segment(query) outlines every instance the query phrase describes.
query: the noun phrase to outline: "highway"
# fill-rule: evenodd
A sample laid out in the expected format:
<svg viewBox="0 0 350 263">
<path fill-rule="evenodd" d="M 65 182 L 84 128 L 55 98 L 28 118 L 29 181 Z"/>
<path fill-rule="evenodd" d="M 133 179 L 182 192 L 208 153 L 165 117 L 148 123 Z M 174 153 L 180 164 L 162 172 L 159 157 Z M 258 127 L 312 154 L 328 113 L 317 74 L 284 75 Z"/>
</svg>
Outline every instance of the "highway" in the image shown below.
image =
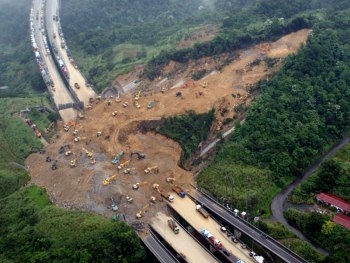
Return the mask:
<svg viewBox="0 0 350 263">
<path fill-rule="evenodd" d="M 52 57 L 52 54 L 48 54 L 44 42 L 45 33 L 44 28 L 44 23 L 43 21 L 44 17 L 42 0 L 33 0 L 33 18 L 31 18 L 33 23 L 34 34 L 34 38 L 36 41 L 39 54 L 40 52 L 42 62 L 44 67 L 43 68 L 48 74 L 51 78 L 55 87 L 47 86 L 54 101 L 56 105 L 60 104 L 69 103 L 73 103 L 74 101 L 72 97 L 66 87 L 60 75 L 57 70 Z M 76 113 L 74 109 L 65 109 L 58 111 L 61 117 L 64 121 L 68 121 L 76 117 Z M 40 18 L 36 19 L 36 16 L 37 12 Z"/>
<path fill-rule="evenodd" d="M 81 73 L 78 68 L 73 65 L 71 60 L 68 55 L 67 50 L 67 46 L 62 30 L 59 30 L 60 26 L 60 21 L 53 20 L 53 17 L 59 14 L 59 0 L 46 0 L 46 9 L 45 13 L 46 19 L 46 26 L 48 33 L 49 40 L 51 44 L 57 47 L 59 57 L 62 59 L 68 71 L 69 75 L 69 84 L 73 89 L 79 100 L 84 102 L 84 105 L 88 105 L 90 97 L 96 97 L 96 93 L 94 91 L 91 87 L 86 85 L 86 81 L 84 77 Z M 74 89 L 74 83 L 78 83 L 80 87 L 79 89 Z M 61 42 L 65 42 L 65 48 L 61 48 Z M 52 36 L 55 34 L 55 38 Z"/>
<path fill-rule="evenodd" d="M 233 213 L 206 196 L 202 192 L 196 191 L 194 198 L 200 203 L 208 210 L 216 214 L 231 225 L 239 230 L 245 234 L 270 251 L 275 254 L 279 257 L 286 262 L 293 263 L 306 263 L 307 261 L 303 259 L 299 256 L 282 245 L 282 244 L 268 236 L 268 237 L 262 236 L 262 232 L 247 222 L 239 216 L 235 217 Z"/>
<path fill-rule="evenodd" d="M 220 226 L 212 217 L 204 218 L 196 209 L 196 205 L 191 198 L 187 197 L 183 198 L 177 197 L 173 202 L 167 204 L 171 207 L 195 229 L 199 233 L 204 229 L 208 231 L 216 238 L 220 241 L 225 249 L 229 252 L 229 256 L 226 258 L 231 262 L 237 262 L 239 259 L 246 263 L 253 263 L 253 261 L 249 254 L 248 250 L 244 249 L 238 244 L 234 243 L 227 235 L 220 230 Z"/>
<path fill-rule="evenodd" d="M 142 241 L 157 258 L 161 263 L 179 263 L 179 261 L 172 255 L 171 254 L 157 238 L 151 233 L 147 237 L 141 238 Z"/>
<path fill-rule="evenodd" d="M 172 231 L 168 225 L 168 219 L 172 219 L 159 211 L 157 215 L 153 220 L 151 225 L 154 229 L 167 243 L 171 245 L 174 250 L 179 254 L 185 255 L 186 262 L 191 263 L 203 262 L 204 263 L 213 263 L 218 262 L 211 253 L 198 243 L 182 226 L 178 224 L 180 230 L 178 234 L 176 234 Z"/>
</svg>

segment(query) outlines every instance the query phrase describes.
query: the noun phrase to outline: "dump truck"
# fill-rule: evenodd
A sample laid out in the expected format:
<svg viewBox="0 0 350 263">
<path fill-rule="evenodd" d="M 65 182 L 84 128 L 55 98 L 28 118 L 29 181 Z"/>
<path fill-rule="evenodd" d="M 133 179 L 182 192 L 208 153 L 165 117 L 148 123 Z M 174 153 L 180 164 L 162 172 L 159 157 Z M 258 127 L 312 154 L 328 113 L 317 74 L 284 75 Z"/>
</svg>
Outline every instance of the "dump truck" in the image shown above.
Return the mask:
<svg viewBox="0 0 350 263">
<path fill-rule="evenodd" d="M 170 219 L 168 221 L 168 225 L 176 235 L 177 234 L 179 233 L 179 228 L 176 222 L 174 221 L 176 220 Z"/>
<path fill-rule="evenodd" d="M 201 205 L 197 204 L 196 206 L 196 210 L 200 213 L 201 213 L 204 218 L 208 218 L 209 216 L 209 214 Z"/>
<path fill-rule="evenodd" d="M 172 190 L 178 194 L 181 198 L 183 198 L 187 195 L 186 194 L 181 187 L 177 186 L 173 186 L 172 189 Z"/>
<path fill-rule="evenodd" d="M 218 249 L 222 249 L 223 247 L 223 246 L 220 240 L 219 240 L 212 235 L 208 230 L 204 229 L 199 232 L 214 246 L 214 247 Z"/>
</svg>

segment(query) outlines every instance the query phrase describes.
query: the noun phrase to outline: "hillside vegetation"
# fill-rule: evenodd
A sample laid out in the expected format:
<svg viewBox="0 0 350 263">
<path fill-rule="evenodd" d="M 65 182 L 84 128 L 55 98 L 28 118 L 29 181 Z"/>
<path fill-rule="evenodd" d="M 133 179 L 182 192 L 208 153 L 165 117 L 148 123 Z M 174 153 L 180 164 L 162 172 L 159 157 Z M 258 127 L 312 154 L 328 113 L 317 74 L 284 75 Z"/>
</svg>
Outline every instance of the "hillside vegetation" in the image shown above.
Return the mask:
<svg viewBox="0 0 350 263">
<path fill-rule="evenodd" d="M 105 1 L 68 1 L 62 1 L 62 26 L 72 52 L 90 80 L 101 89 L 110 84 L 116 75 L 129 69 L 135 64 L 148 62 L 145 76 L 153 78 L 161 74 L 162 66 L 170 60 L 182 61 L 229 52 L 262 41 L 271 40 L 287 32 L 304 27 L 311 27 L 313 31 L 308 42 L 297 55 L 287 58 L 280 72 L 269 81 L 260 82 L 254 89 L 263 93 L 250 108 L 244 124 L 237 126 L 233 138 L 226 144 L 221 145 L 213 163 L 198 176 L 198 185 L 219 197 L 224 197 L 233 205 L 240 209 L 245 209 L 245 200 L 249 180 L 250 184 L 248 211 L 253 215 L 268 214 L 268 206 L 273 195 L 288 183 L 302 174 L 305 169 L 332 144 L 349 131 L 350 102 L 350 49 L 348 44 L 350 39 L 350 20 L 349 1 L 316 0 L 312 1 L 254 0 L 192 1 Z M 144 251 L 132 230 L 123 223 L 113 223 L 103 218 L 86 213 L 68 211 L 51 206 L 44 190 L 33 186 L 17 190 L 27 182 L 28 174 L 10 162 L 22 163 L 32 147 L 39 143 L 24 122 L 12 114 L 25 107 L 48 104 L 43 92 L 43 83 L 31 52 L 28 33 L 29 1 L 0 1 L 0 85 L 9 87 L 0 90 L 1 121 L 0 144 L 0 224 L 0 261 L 7 262 L 119 262 L 141 262 L 144 258 Z M 217 25 L 220 31 L 214 40 L 203 43 L 196 42 L 193 47 L 182 50 L 176 48 L 179 40 L 209 23 Z M 324 262 L 345 262 L 349 244 L 343 231 L 331 226 L 328 237 L 332 235 L 331 255 Z M 299 249 L 290 245 L 311 262 L 320 262 L 320 257 L 298 245 Z M 191 151 L 198 139 L 184 137 L 182 147 Z M 176 129 L 189 123 L 183 116 L 168 123 L 177 122 Z M 164 127 L 162 131 L 174 139 L 183 137 Z M 340 175 L 331 191 L 342 185 Z M 322 190 L 323 185 L 316 185 L 315 191 Z M 339 165 L 330 163 L 333 172 Z M 294 219 L 295 226 L 304 221 Z M 10 97 L 22 97 L 16 100 Z M 293 213 L 290 217 L 293 223 Z"/>
</svg>

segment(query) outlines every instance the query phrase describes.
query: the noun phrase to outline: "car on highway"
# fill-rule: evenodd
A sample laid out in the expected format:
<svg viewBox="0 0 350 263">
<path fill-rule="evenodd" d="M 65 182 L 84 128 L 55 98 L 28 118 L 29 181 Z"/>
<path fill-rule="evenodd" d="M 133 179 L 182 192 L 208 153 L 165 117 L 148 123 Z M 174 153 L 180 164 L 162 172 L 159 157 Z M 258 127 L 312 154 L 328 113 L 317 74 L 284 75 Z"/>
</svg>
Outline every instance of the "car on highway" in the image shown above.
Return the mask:
<svg viewBox="0 0 350 263">
<path fill-rule="evenodd" d="M 74 87 L 77 89 L 80 89 L 80 85 L 78 83 L 74 83 Z"/>
<path fill-rule="evenodd" d="M 236 237 L 237 236 L 232 235 L 231 238 L 231 239 L 234 243 L 238 243 L 238 241 Z"/>
</svg>

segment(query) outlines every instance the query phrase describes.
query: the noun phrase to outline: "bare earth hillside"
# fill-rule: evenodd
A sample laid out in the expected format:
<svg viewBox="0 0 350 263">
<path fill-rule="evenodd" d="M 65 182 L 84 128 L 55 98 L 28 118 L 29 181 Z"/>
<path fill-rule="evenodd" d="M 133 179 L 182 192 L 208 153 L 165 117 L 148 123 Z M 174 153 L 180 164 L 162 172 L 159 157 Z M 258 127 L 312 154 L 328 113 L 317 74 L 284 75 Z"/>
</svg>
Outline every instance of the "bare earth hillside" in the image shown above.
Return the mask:
<svg viewBox="0 0 350 263">
<path fill-rule="evenodd" d="M 153 184 L 159 184 L 159 189 L 165 194 L 175 194 L 171 189 L 172 184 L 165 181 L 169 177 L 175 178 L 175 184 L 189 191 L 194 183 L 192 173 L 181 169 L 177 164 L 180 157 L 181 149 L 178 144 L 160 135 L 140 132 L 139 122 L 147 120 L 158 120 L 163 116 L 169 116 L 183 113 L 188 109 L 199 113 L 208 111 L 213 107 L 217 108 L 216 120 L 213 125 L 211 137 L 215 137 L 216 131 L 228 129 L 220 124 L 227 118 L 232 118 L 234 114 L 233 108 L 240 104 L 249 105 L 256 94 L 249 94 L 249 87 L 258 81 L 272 75 L 280 65 L 279 61 L 270 69 L 264 61 L 266 57 L 280 59 L 296 51 L 306 40 L 310 30 L 302 30 L 288 35 L 273 43 L 264 43 L 246 50 L 239 51 L 227 66 L 223 66 L 229 55 L 224 55 L 217 59 L 206 58 L 183 65 L 172 62 L 164 69 L 163 76 L 152 82 L 142 80 L 137 82 L 134 89 L 126 92 L 119 103 L 114 98 L 91 103 L 91 109 L 84 111 L 85 118 L 72 122 L 68 133 L 63 128 L 63 122 L 59 126 L 56 137 L 46 148 L 46 154 L 31 154 L 26 161 L 26 165 L 29 169 L 32 183 L 45 187 L 53 202 L 59 206 L 89 211 L 109 217 L 115 213 L 111 209 L 111 197 L 113 197 L 119 208 L 117 213 L 124 214 L 129 223 L 134 222 L 137 213 L 144 207 L 145 215 L 141 220 L 147 222 L 160 210 L 166 210 L 160 194 L 153 188 Z M 119 77 L 118 81 L 123 87 L 136 80 L 137 69 L 135 73 Z M 198 82 L 190 81 L 192 73 L 200 69 L 205 69 L 209 73 Z M 117 169 L 118 164 L 112 164 L 112 159 L 122 150 L 125 154 L 120 157 L 120 163 L 127 162 L 121 170 Z M 145 154 L 145 158 L 139 160 L 136 154 L 130 156 L 133 151 Z M 140 108 L 135 107 L 134 95 L 142 90 L 137 101 Z M 108 185 L 103 185 L 103 180 L 115 174 Z M 140 183 L 138 190 L 132 190 L 132 184 Z M 59 153 L 60 147 L 67 144 L 71 147 L 65 147 L 63 153 Z M 57 159 L 57 169 L 52 171 L 51 166 Z M 156 166 L 148 174 L 144 173 L 146 168 Z M 133 198 L 132 202 L 127 202 L 127 196 Z M 260 64 L 251 63 L 261 58 Z M 52 162 L 46 162 L 47 155 L 51 158 Z M 71 161 L 76 163 L 75 167 L 70 166 Z M 181 96 L 176 97 L 176 92 L 181 92 Z M 152 196 L 157 200 L 150 202 Z M 80 141 L 73 142 L 78 136 Z M 122 106 L 127 101 L 129 106 Z M 128 173 L 123 173 L 129 167 Z M 149 103 L 152 107 L 146 108 Z M 73 135 L 75 129 L 77 134 Z"/>
</svg>

